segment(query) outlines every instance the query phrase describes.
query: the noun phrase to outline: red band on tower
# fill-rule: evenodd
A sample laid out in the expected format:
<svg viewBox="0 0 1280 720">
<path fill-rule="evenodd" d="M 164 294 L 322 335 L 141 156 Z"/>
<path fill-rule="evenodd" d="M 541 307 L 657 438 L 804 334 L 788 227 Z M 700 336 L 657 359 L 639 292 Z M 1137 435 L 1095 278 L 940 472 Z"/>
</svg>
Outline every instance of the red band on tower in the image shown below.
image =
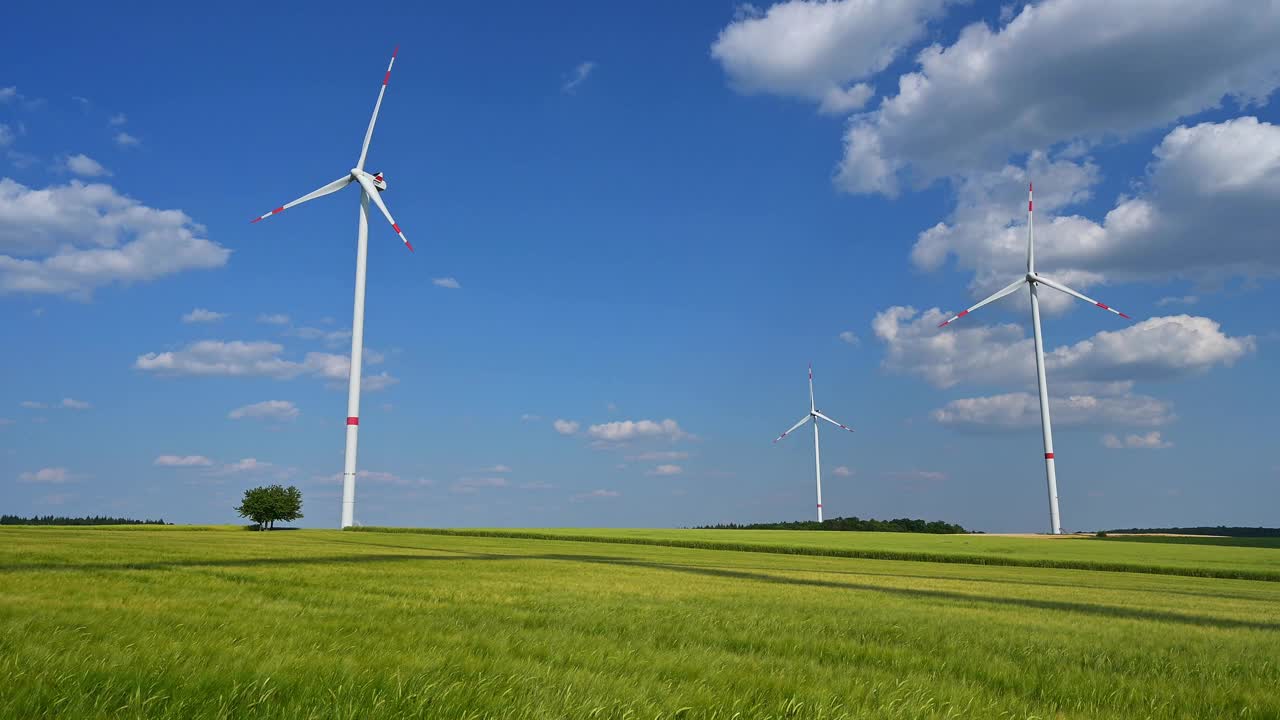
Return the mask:
<svg viewBox="0 0 1280 720">
<path fill-rule="evenodd" d="M 1045 453 L 1045 459 L 1054 459 L 1054 453 L 1050 452 L 1051 453 Z"/>
<path fill-rule="evenodd" d="M 359 426 L 359 417 L 347 417 L 347 425 L 352 426 Z"/>
</svg>

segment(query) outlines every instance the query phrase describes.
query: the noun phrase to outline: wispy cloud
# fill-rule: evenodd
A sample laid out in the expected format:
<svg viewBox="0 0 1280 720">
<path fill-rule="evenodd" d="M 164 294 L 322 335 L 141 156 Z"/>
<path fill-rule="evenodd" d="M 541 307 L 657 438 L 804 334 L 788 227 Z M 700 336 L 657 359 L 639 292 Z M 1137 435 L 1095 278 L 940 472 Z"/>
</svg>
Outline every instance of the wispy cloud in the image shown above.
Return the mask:
<svg viewBox="0 0 1280 720">
<path fill-rule="evenodd" d="M 673 464 L 663 464 L 657 466 L 645 474 L 655 476 L 673 476 L 683 473 L 683 469 L 681 466 Z"/>
<path fill-rule="evenodd" d="M 843 342 L 849 345 L 854 346 L 858 345 L 860 341 L 859 337 L 852 331 L 847 330 L 839 333 L 838 338 Z"/>
<path fill-rule="evenodd" d="M 77 175 L 84 177 L 98 177 L 109 176 L 113 174 L 98 162 L 85 154 L 78 154 L 67 157 L 65 163 L 67 170 Z"/>
<path fill-rule="evenodd" d="M 1164 449 L 1173 447 L 1173 443 L 1164 439 L 1160 431 L 1151 431 L 1145 434 L 1130 434 L 1123 438 L 1110 433 L 1103 436 L 1102 443 L 1105 447 L 1112 449 Z"/>
<path fill-rule="evenodd" d="M 65 409 L 82 410 L 89 409 L 93 406 L 88 402 L 67 397 L 62 399 L 60 406 Z"/>
<path fill-rule="evenodd" d="M 48 467 L 31 472 L 23 472 L 18 477 L 19 481 L 26 483 L 49 484 L 61 484 L 69 482 L 79 477 L 72 473 L 65 467 Z"/>
<path fill-rule="evenodd" d="M 124 148 L 135 147 L 139 145 L 141 141 L 136 137 L 126 132 L 120 131 L 114 137 L 114 141 L 117 146 Z"/>
<path fill-rule="evenodd" d="M 573 495 L 570 499 L 575 502 L 579 502 L 589 500 L 597 500 L 614 498 L 618 497 L 622 494 L 617 491 L 605 489 L 596 489 L 591 491 Z"/>
<path fill-rule="evenodd" d="M 191 312 L 187 313 L 182 316 L 182 322 L 187 324 L 216 322 L 227 317 L 226 313 L 217 312 L 202 308 L 195 308 Z"/>
<path fill-rule="evenodd" d="M 452 277 L 442 277 L 440 278 L 435 278 L 431 281 L 435 286 L 450 289 L 460 289 L 461 287 L 459 281 Z"/>
<path fill-rule="evenodd" d="M 553 423 L 553 427 L 557 433 L 564 435 L 573 435 L 580 429 L 580 422 L 561 419 L 556 419 Z"/>
<path fill-rule="evenodd" d="M 268 314 L 264 313 L 259 315 L 257 319 L 259 323 L 275 325 L 287 325 L 290 320 L 289 316 L 286 314 Z"/>
<path fill-rule="evenodd" d="M 277 420 L 275 421 L 294 420 L 299 416 L 300 411 L 292 402 L 283 400 L 269 400 L 240 407 L 233 410 L 228 414 L 229 418 L 234 420 L 245 419 Z"/>
<path fill-rule="evenodd" d="M 585 82 L 595 69 L 596 65 L 595 61 L 584 61 L 575 67 L 568 78 L 562 86 L 562 92 L 568 94 L 573 94 L 582 83 Z"/>
<path fill-rule="evenodd" d="M 213 461 L 207 457 L 200 455 L 188 455 L 184 456 L 172 455 L 160 455 L 153 461 L 153 465 L 163 467 L 208 467 L 213 465 Z"/>
</svg>

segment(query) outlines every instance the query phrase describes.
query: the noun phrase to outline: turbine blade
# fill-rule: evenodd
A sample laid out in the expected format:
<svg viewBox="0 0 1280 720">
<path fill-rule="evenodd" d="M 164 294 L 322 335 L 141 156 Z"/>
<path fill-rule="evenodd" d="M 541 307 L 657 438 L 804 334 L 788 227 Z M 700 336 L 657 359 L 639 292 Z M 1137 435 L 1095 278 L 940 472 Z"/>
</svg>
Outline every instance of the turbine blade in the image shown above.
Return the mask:
<svg viewBox="0 0 1280 720">
<path fill-rule="evenodd" d="M 342 189 L 352 182 L 352 177 L 349 175 L 332 182 L 316 190 L 293 201 L 283 205 L 261 216 L 251 220 L 251 224 L 281 212 L 287 209 L 300 204 L 332 193 Z"/>
<path fill-rule="evenodd" d="M 971 307 L 961 312 L 942 323 L 938 327 L 943 327 L 987 304 L 1004 297 L 1019 289 L 1022 285 L 1026 283 L 1026 279 L 1022 278 Z"/>
<path fill-rule="evenodd" d="M 366 175 L 362 173 L 358 178 L 360 185 L 390 223 L 393 229 L 400 237 L 408 249 L 412 252 L 413 248 L 379 196 L 379 192 Z"/>
<path fill-rule="evenodd" d="M 809 365 L 809 373 L 808 377 L 809 385 L 809 389 L 811 400 L 811 411 L 815 408 L 814 392 L 813 383 L 813 377 L 812 362 Z"/>
<path fill-rule="evenodd" d="M 830 423 L 840 428 L 850 432 L 854 432 L 853 429 L 819 412 L 815 411 L 817 417 Z"/>
<path fill-rule="evenodd" d="M 1108 311 L 1126 319 L 1132 319 L 1131 317 L 1105 304 L 1095 300 L 1062 284 L 1045 277 L 1037 275 L 1036 280 L 1038 282 L 1065 293 Z"/>
<path fill-rule="evenodd" d="M 773 441 L 775 443 L 787 436 L 789 434 L 802 426 L 811 419 L 812 416 L 807 414 L 803 418 Z"/>
<path fill-rule="evenodd" d="M 382 85 L 380 89 L 366 134 L 363 143 L 357 166 L 357 170 L 363 171 L 367 154 L 383 97 L 388 84 L 392 68 L 398 51 L 398 47 L 396 47 L 389 63 Z"/>
</svg>

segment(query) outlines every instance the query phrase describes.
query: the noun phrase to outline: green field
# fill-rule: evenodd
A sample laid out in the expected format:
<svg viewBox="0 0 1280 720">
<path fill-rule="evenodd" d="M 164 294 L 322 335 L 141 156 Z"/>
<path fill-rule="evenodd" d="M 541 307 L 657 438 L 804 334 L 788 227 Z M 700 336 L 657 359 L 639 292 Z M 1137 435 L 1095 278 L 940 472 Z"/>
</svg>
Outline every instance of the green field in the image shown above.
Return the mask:
<svg viewBox="0 0 1280 720">
<path fill-rule="evenodd" d="M 0 537 L 0 718 L 384 718 L 411 717 L 472 718 L 1141 718 L 1280 717 L 1280 583 L 1211 577 L 731 551 L 628 543 L 394 533 L 315 531 L 256 533 L 231 530 L 2 528 Z M 1008 558 L 1029 564 L 1058 560 L 1248 571 L 1273 571 L 1278 548 L 1179 543 L 807 533 L 735 537 L 709 530 L 712 541 L 832 550 L 877 550 Z M 687 531 L 627 531 L 642 543 L 689 536 Z M 621 531 L 563 531 L 617 541 Z"/>
</svg>

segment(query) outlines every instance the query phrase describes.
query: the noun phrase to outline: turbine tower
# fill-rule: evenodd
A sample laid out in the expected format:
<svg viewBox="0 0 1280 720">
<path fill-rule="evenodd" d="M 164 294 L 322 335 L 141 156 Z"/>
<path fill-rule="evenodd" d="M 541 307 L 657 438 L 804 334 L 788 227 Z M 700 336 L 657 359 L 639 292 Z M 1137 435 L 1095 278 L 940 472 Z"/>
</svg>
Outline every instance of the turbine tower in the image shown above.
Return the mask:
<svg viewBox="0 0 1280 720">
<path fill-rule="evenodd" d="M 1044 453 L 1049 500 L 1051 533 L 1057 535 L 1061 532 L 1054 449 L 1052 435 L 1038 295 L 1038 285 L 1044 285 L 1072 296 L 1127 319 L 1131 319 L 1128 315 L 1036 272 L 1035 267 L 1033 224 L 1033 185 L 1029 183 L 1028 208 L 1027 272 L 1024 276 L 1003 289 L 940 324 L 941 328 L 985 305 L 1011 294 L 1025 285 L 1029 286 L 1033 327 L 1035 360 L 1036 364 Z"/>
<path fill-rule="evenodd" d="M 845 425 L 834 420 L 817 410 L 814 399 L 813 378 L 812 364 L 809 364 L 809 391 L 811 403 L 810 410 L 807 415 L 773 441 L 776 443 L 808 422 L 813 421 L 815 461 L 815 472 L 817 503 L 817 521 L 823 522 L 823 511 L 821 481 L 821 475 L 818 420 L 824 420 L 846 431 L 853 432 L 853 430 Z"/>
<path fill-rule="evenodd" d="M 354 521 L 355 489 L 362 355 L 369 205 L 372 200 L 409 250 L 413 248 L 379 196 L 387 187 L 382 172 L 370 173 L 364 170 L 367 155 L 382 100 L 386 90 L 398 48 L 396 48 L 388 65 L 363 142 L 357 163 L 346 175 L 310 193 L 279 207 L 251 221 L 255 223 L 299 204 L 339 191 L 354 182 L 360 185 L 361 191 L 358 231 L 351 358 L 350 368 L 341 523 L 342 529 L 351 526 Z"/>
</svg>

